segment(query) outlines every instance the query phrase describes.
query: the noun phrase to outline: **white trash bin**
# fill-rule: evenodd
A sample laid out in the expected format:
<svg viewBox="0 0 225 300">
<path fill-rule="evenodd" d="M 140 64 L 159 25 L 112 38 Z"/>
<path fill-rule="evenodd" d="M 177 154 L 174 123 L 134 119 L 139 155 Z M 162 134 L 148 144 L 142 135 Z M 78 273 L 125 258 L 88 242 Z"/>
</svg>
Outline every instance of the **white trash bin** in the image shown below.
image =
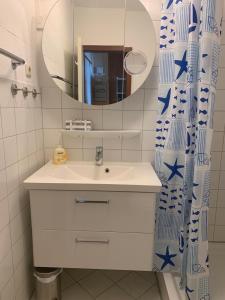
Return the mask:
<svg viewBox="0 0 225 300">
<path fill-rule="evenodd" d="M 62 269 L 58 268 L 35 268 L 34 272 L 34 276 L 36 279 L 36 300 L 60 300 L 62 299 L 61 290 L 61 277 Z"/>
</svg>

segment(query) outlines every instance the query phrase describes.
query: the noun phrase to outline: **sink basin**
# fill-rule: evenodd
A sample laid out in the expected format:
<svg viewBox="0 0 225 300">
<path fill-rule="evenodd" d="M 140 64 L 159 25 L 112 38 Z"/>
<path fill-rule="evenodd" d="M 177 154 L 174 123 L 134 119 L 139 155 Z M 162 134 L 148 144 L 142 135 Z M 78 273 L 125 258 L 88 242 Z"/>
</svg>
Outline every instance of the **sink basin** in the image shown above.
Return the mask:
<svg viewBox="0 0 225 300">
<path fill-rule="evenodd" d="M 113 180 L 126 180 L 129 178 L 133 177 L 134 174 L 132 173 L 133 169 L 131 166 L 127 166 L 111 165 L 101 166 L 89 165 L 69 164 L 66 166 L 67 170 L 72 172 L 77 176 L 92 180 L 102 180 L 106 181 Z"/>
<path fill-rule="evenodd" d="M 105 162 L 103 166 L 97 166 L 91 162 L 67 162 L 66 164 L 57 166 L 49 162 L 43 167 L 27 179 L 24 183 L 27 189 L 43 189 L 66 190 L 100 190 L 125 191 L 150 192 L 148 191 L 156 192 L 160 190 L 161 184 L 151 165 L 146 163 L 119 163 Z"/>
</svg>

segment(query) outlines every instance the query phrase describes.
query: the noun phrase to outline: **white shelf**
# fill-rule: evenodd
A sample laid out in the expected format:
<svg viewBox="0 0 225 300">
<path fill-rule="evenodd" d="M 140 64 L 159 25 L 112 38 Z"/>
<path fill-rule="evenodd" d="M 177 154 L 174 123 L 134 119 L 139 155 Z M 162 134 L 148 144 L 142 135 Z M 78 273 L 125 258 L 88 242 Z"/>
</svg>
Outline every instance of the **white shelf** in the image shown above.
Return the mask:
<svg viewBox="0 0 225 300">
<path fill-rule="evenodd" d="M 102 137 L 106 138 L 119 137 L 119 138 L 126 137 L 134 137 L 140 135 L 140 130 L 103 130 L 105 131 L 97 130 L 86 131 L 76 130 L 71 131 L 69 130 L 62 130 L 62 133 L 74 137 L 86 137 L 93 138 Z"/>
</svg>

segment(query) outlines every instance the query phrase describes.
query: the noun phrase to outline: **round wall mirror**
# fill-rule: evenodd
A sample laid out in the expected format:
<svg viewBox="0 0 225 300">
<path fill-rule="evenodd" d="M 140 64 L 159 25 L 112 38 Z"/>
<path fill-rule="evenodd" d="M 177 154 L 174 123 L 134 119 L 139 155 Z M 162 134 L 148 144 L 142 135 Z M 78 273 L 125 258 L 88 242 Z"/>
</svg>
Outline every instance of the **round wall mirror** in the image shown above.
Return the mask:
<svg viewBox="0 0 225 300">
<path fill-rule="evenodd" d="M 137 0 L 58 0 L 51 10 L 46 21 L 43 33 L 42 47 L 44 60 L 48 71 L 57 86 L 65 93 L 77 101 L 91 105 L 107 105 L 119 102 L 131 95 L 141 87 L 147 78 L 154 62 L 156 47 L 155 33 L 153 24 L 150 16 L 141 1 Z"/>
</svg>

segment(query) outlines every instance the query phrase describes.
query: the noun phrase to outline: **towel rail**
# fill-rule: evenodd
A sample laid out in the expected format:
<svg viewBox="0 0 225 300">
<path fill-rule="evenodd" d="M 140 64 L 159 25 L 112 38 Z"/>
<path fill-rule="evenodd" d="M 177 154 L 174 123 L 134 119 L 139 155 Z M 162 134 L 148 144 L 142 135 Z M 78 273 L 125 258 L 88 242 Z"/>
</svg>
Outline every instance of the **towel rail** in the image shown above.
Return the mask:
<svg viewBox="0 0 225 300">
<path fill-rule="evenodd" d="M 18 67 L 16 66 L 23 65 L 25 64 L 25 60 L 14 54 L 2 48 L 0 48 L 0 54 L 1 54 L 11 59 L 12 61 L 12 69 L 14 70 Z"/>
</svg>

